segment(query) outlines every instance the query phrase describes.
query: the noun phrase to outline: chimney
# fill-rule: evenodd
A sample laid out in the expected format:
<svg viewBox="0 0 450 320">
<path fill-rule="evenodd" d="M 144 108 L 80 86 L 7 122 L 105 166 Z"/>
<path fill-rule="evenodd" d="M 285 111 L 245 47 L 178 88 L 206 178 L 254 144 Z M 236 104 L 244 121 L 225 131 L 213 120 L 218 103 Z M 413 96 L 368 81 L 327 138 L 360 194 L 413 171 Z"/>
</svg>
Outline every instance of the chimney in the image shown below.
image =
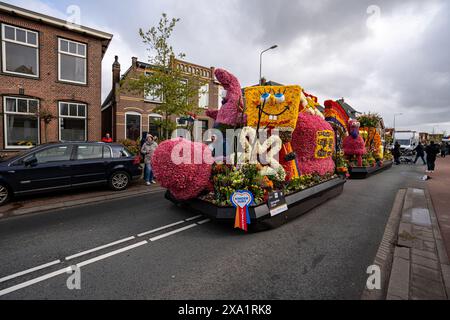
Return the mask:
<svg viewBox="0 0 450 320">
<path fill-rule="evenodd" d="M 132 57 L 132 67 L 133 69 L 137 69 L 137 65 L 138 59 L 137 57 Z"/>
<path fill-rule="evenodd" d="M 115 56 L 115 60 L 112 66 L 112 70 L 113 76 L 112 78 L 113 82 L 113 89 L 120 81 L 120 77 L 121 67 L 119 62 L 118 61 L 118 56 Z"/>
</svg>

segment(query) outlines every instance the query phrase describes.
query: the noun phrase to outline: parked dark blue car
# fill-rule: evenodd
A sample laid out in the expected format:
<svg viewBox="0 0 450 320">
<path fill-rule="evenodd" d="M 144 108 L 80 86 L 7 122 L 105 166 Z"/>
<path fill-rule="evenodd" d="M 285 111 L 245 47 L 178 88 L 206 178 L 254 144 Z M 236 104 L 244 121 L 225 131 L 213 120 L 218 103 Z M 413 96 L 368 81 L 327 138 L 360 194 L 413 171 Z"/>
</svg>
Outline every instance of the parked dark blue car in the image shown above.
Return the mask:
<svg viewBox="0 0 450 320">
<path fill-rule="evenodd" d="M 107 184 L 113 191 L 120 191 L 126 189 L 132 180 L 140 177 L 142 172 L 139 156 L 134 156 L 121 144 L 107 144 L 95 142 L 61 142 L 41 145 L 16 156 L 0 162 L 0 205 L 4 204 L 13 196 L 19 196 L 46 192 L 64 189 L 69 189 L 86 186 Z"/>
</svg>

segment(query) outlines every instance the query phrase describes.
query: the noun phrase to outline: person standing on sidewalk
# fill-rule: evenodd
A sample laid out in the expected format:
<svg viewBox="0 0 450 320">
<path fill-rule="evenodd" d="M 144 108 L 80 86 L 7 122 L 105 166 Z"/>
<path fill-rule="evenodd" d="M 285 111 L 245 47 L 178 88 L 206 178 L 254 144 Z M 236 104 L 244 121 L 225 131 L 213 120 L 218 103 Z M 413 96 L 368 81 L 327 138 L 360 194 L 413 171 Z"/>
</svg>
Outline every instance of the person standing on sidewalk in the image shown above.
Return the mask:
<svg viewBox="0 0 450 320">
<path fill-rule="evenodd" d="M 433 173 L 435 169 L 435 163 L 437 155 L 440 151 L 439 145 L 435 144 L 434 141 L 431 141 L 429 145 L 426 147 L 425 151 L 427 155 L 427 162 L 428 170 L 425 172 L 429 172 Z"/>
<path fill-rule="evenodd" d="M 397 142 L 395 142 L 394 148 L 392 153 L 394 157 L 395 163 L 396 165 L 400 165 L 400 158 L 401 154 L 400 147 L 401 147 L 399 143 Z"/>
<path fill-rule="evenodd" d="M 425 149 L 421 142 L 420 141 L 418 145 L 414 150 L 416 153 L 416 157 L 414 163 L 415 164 L 416 164 L 418 159 L 421 158 L 423 162 L 424 165 L 426 165 L 426 162 L 424 158 L 425 154 Z"/>
<path fill-rule="evenodd" d="M 440 148 L 441 153 L 441 157 L 444 158 L 446 157 L 447 147 L 445 142 L 442 142 Z"/>
<path fill-rule="evenodd" d="M 154 140 L 152 136 L 148 135 L 146 138 L 146 142 L 143 145 L 141 149 L 141 153 L 145 155 L 144 161 L 145 165 L 144 170 L 144 180 L 146 181 L 146 185 L 148 186 L 156 183 L 153 178 L 153 173 L 151 165 L 152 159 L 152 157 L 158 145 Z"/>
</svg>

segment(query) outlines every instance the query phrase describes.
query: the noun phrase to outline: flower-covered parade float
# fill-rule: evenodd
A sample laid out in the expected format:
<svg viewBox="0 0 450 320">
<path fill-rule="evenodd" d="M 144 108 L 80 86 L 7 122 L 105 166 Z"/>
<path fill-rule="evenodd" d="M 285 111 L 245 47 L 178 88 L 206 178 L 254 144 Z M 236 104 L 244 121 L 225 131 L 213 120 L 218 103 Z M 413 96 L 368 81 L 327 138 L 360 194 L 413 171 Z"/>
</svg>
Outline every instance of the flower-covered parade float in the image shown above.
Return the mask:
<svg viewBox="0 0 450 320">
<path fill-rule="evenodd" d="M 207 114 L 215 120 L 215 135 L 217 139 L 213 148 L 201 142 L 194 142 L 181 138 L 177 138 L 161 143 L 153 155 L 153 170 L 162 187 L 167 189 L 166 198 L 181 207 L 198 212 L 218 220 L 229 220 L 235 227 L 246 231 L 251 228 L 257 230 L 277 226 L 290 219 L 303 214 L 328 200 L 341 194 L 346 180 L 336 174 L 336 167 L 333 159 L 336 148 L 336 133 L 317 108 L 317 101 L 299 86 L 258 86 L 246 88 L 242 91 L 238 80 L 230 73 L 222 69 L 216 69 L 215 76 L 228 93 L 220 110 L 210 110 Z"/>
<path fill-rule="evenodd" d="M 349 129 L 350 135 L 344 141 L 344 154 L 348 161 L 350 178 L 355 179 L 363 179 L 392 167 L 393 163 L 391 158 L 389 152 L 385 152 L 385 148 L 382 139 L 383 132 L 382 119 L 379 115 L 371 113 L 359 115 L 357 120 L 349 120 Z"/>
</svg>

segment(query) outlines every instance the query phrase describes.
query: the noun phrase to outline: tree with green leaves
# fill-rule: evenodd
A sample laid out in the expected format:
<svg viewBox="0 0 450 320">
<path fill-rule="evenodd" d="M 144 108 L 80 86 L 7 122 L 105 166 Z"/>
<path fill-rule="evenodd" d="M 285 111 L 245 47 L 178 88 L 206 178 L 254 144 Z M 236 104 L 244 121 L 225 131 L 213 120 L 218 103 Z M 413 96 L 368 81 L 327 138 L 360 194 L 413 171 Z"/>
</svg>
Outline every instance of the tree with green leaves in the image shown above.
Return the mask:
<svg viewBox="0 0 450 320">
<path fill-rule="evenodd" d="M 160 97 L 161 103 L 157 105 L 153 111 L 162 115 L 161 127 L 164 131 L 164 137 L 168 140 L 170 132 L 176 128 L 176 124 L 170 120 L 171 116 L 184 116 L 190 113 L 197 113 L 199 96 L 201 93 L 200 88 L 204 83 L 197 74 L 187 74 L 178 69 L 174 62 L 175 54 L 172 46 L 169 41 L 176 26 L 180 19 L 172 18 L 170 20 L 164 12 L 157 26 L 151 27 L 147 32 L 140 28 L 139 33 L 144 43 L 148 46 L 149 56 L 149 62 L 152 66 L 150 73 L 142 75 L 136 79 L 130 79 L 126 80 L 128 89 L 136 92 L 143 93 L 147 96 Z M 182 60 L 186 55 L 180 52 L 177 56 Z"/>
</svg>

